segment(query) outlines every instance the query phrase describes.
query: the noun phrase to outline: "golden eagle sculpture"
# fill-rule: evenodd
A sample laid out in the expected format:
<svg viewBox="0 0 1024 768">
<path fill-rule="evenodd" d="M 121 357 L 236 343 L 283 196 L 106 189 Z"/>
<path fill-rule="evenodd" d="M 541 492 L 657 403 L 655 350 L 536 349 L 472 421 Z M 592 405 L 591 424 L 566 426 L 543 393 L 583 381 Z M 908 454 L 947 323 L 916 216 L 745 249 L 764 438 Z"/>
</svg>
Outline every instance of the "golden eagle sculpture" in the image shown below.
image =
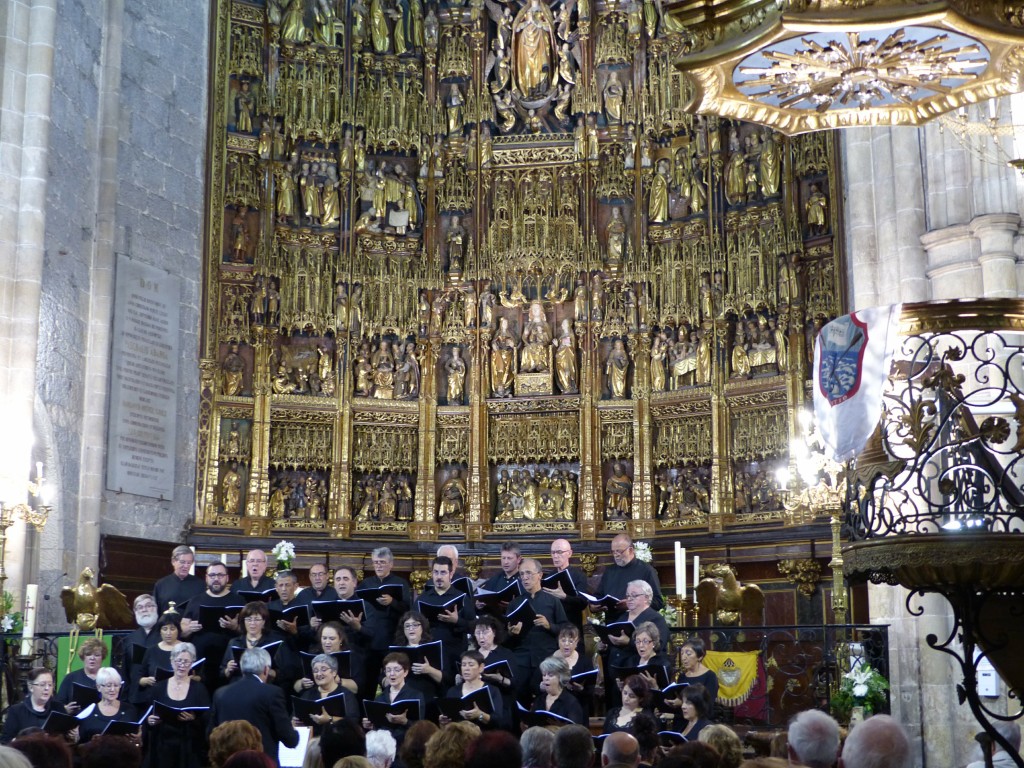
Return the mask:
<svg viewBox="0 0 1024 768">
<path fill-rule="evenodd" d="M 760 587 L 752 584 L 741 586 L 730 565 L 719 563 L 709 567 L 704 571 L 710 577 L 702 579 L 697 587 L 698 607 L 701 615 L 711 617 L 714 624 L 729 626 L 755 626 L 764 624 L 764 596 Z"/>
<path fill-rule="evenodd" d="M 77 585 L 73 587 L 65 586 L 61 592 L 61 600 L 64 607 L 67 620 L 78 630 L 90 631 L 96 629 L 126 627 L 132 624 L 134 617 L 126 598 L 117 588 L 107 583 L 97 588 L 92 583 L 94 572 L 87 566 L 80 574 Z"/>
</svg>

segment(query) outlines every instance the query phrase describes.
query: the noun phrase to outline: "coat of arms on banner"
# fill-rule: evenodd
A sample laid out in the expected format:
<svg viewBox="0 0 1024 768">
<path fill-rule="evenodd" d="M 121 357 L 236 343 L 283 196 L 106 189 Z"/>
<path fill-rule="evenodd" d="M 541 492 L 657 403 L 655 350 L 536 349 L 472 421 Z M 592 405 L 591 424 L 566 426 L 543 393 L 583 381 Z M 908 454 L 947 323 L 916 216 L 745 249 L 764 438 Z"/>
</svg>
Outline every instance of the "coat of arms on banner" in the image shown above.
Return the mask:
<svg viewBox="0 0 1024 768">
<path fill-rule="evenodd" d="M 830 405 L 835 406 L 853 397 L 861 386 L 864 356 L 868 345 L 868 326 L 852 313 L 831 322 L 822 329 L 819 339 L 820 348 L 818 378 L 820 392 L 828 401 Z"/>
</svg>

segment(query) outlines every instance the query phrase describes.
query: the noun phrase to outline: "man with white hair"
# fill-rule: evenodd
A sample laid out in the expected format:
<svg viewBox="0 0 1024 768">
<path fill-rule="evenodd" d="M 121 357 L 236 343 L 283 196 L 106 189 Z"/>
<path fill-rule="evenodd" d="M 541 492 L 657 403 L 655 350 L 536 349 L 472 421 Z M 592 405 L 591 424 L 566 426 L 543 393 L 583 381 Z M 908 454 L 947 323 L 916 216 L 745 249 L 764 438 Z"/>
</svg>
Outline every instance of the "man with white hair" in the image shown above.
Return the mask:
<svg viewBox="0 0 1024 768">
<path fill-rule="evenodd" d="M 1015 768 L 1016 764 L 1011 754 L 1004 749 L 983 731 L 975 737 L 987 736 L 984 740 L 980 739 L 983 750 L 991 750 L 993 768 Z M 993 723 L 994 729 L 1009 743 L 1014 752 L 1019 753 L 1021 742 L 1021 731 L 1018 723 L 1010 721 L 997 721 Z M 966 768 L 985 768 L 985 762 L 983 758 L 982 760 L 970 763 Z"/>
<path fill-rule="evenodd" d="M 552 768 L 553 762 L 553 753 L 555 737 L 551 730 L 538 726 L 534 726 L 525 730 L 520 737 L 520 744 L 522 751 L 522 768 Z"/>
<path fill-rule="evenodd" d="M 277 761 L 279 742 L 290 748 L 298 745 L 299 737 L 288 715 L 283 692 L 279 687 L 266 683 L 271 667 L 271 656 L 263 647 L 249 648 L 243 653 L 240 661 L 241 677 L 236 681 L 217 690 L 213 697 L 208 724 L 207 736 L 219 724 L 232 720 L 244 720 L 252 724 L 260 731 L 263 744 L 263 751 Z"/>
<path fill-rule="evenodd" d="M 912 763 L 909 738 L 901 725 L 889 715 L 876 715 L 869 718 L 851 730 L 845 741 L 839 761 L 839 768 L 909 768 Z"/>
<path fill-rule="evenodd" d="M 374 768 L 390 768 L 394 761 L 396 755 L 397 745 L 395 740 L 391 733 L 382 729 L 370 730 L 366 735 L 366 757 L 373 764 Z"/>
<path fill-rule="evenodd" d="M 790 762 L 812 768 L 832 768 L 838 759 L 840 743 L 839 725 L 832 717 L 818 710 L 807 710 L 796 715 L 790 723 L 788 730 L 788 749 Z"/>
</svg>

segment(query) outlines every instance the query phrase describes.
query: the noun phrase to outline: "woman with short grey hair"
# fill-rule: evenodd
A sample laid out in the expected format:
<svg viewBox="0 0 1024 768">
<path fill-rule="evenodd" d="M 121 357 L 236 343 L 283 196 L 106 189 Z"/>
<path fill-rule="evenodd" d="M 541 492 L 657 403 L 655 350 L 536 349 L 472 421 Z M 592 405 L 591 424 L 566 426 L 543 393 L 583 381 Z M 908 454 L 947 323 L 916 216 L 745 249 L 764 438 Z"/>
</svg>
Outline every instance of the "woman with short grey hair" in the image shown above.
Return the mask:
<svg viewBox="0 0 1024 768">
<path fill-rule="evenodd" d="M 192 679 L 191 667 L 196 659 L 196 648 L 189 642 L 179 642 L 169 651 L 173 676 L 156 684 L 153 691 L 154 712 L 146 719 L 150 727 L 148 748 L 149 754 L 148 768 L 201 768 L 205 763 L 206 743 L 205 732 L 210 699 L 205 685 Z M 176 710 L 184 710 L 199 707 L 204 709 L 197 711 L 172 711 L 165 709 L 161 712 L 161 706 Z"/>
<path fill-rule="evenodd" d="M 534 711 L 544 711 L 567 719 L 581 725 L 589 724 L 579 702 L 569 691 L 567 687 L 571 677 L 571 671 L 565 659 L 553 656 L 545 659 L 539 665 L 540 676 L 540 691 L 531 708 Z M 551 724 L 565 724 L 557 721 Z"/>
<path fill-rule="evenodd" d="M 122 679 L 117 670 L 111 667 L 101 667 L 96 674 L 96 688 L 100 691 L 101 698 L 99 702 L 91 707 L 88 712 L 79 716 L 82 722 L 79 727 L 79 744 L 88 742 L 96 735 L 101 734 L 110 722 L 115 721 L 134 722 L 137 718 L 136 710 L 132 705 L 118 700 L 122 687 Z M 139 728 L 132 738 L 141 741 L 141 733 Z"/>
</svg>

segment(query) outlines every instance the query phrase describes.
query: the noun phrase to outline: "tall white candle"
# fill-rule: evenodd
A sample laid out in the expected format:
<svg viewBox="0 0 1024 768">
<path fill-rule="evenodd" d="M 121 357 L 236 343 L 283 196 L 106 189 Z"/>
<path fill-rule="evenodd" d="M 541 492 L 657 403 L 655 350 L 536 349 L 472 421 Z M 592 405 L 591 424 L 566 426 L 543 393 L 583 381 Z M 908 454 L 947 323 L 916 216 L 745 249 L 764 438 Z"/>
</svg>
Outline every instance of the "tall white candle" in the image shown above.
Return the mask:
<svg viewBox="0 0 1024 768">
<path fill-rule="evenodd" d="M 31 655 L 33 648 L 33 642 L 36 620 L 36 613 L 38 594 L 38 585 L 34 584 L 29 584 L 26 588 L 23 615 L 23 629 L 21 647 L 21 655 Z"/>
<path fill-rule="evenodd" d="M 682 546 L 677 540 L 674 544 L 675 562 L 676 595 L 679 597 L 685 597 L 686 591 L 685 555 L 686 550 Z"/>
<path fill-rule="evenodd" d="M 693 556 L 693 572 L 694 594 L 693 598 L 695 603 L 697 602 L 697 587 L 700 581 L 700 556 Z"/>
</svg>

